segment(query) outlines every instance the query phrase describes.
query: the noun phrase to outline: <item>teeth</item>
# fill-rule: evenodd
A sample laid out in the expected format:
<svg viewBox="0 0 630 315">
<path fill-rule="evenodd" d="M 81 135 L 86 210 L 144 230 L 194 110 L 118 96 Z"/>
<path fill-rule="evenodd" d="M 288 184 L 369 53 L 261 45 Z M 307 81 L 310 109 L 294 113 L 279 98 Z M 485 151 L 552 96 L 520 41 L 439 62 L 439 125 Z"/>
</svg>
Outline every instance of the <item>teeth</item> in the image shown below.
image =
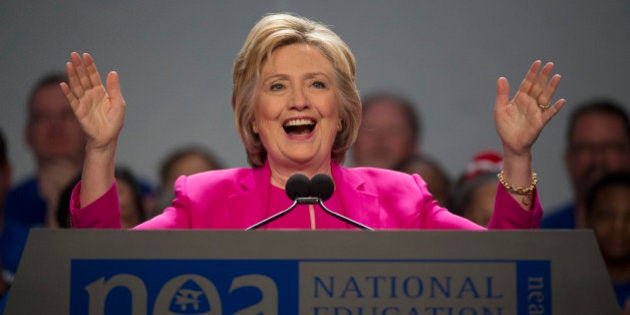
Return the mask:
<svg viewBox="0 0 630 315">
<path fill-rule="evenodd" d="M 306 119 L 295 119 L 297 120 L 292 120 L 287 122 L 285 125 L 287 127 L 301 126 L 314 125 L 314 123 L 312 120 Z"/>
</svg>

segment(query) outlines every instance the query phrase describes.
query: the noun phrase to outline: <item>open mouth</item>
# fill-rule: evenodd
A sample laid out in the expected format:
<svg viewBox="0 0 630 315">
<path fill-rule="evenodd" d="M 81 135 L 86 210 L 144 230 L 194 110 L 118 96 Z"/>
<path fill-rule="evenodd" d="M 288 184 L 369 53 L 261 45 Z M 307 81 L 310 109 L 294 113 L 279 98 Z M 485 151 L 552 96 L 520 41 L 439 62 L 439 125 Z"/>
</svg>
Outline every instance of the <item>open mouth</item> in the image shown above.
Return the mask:
<svg viewBox="0 0 630 315">
<path fill-rule="evenodd" d="M 296 119 L 290 120 L 284 123 L 283 127 L 285 132 L 290 135 L 304 135 L 308 134 L 312 132 L 316 124 L 315 120 L 302 118 L 300 119 Z"/>
</svg>

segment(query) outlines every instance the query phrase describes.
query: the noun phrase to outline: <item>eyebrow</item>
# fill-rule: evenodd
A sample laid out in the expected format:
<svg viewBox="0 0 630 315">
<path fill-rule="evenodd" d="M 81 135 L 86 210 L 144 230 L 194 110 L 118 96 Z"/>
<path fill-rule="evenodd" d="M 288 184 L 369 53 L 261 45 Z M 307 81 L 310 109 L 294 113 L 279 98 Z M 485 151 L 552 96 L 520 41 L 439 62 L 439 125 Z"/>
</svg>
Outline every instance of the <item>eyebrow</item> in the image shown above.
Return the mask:
<svg viewBox="0 0 630 315">
<path fill-rule="evenodd" d="M 272 79 L 280 79 L 285 80 L 289 78 L 288 74 L 279 73 L 277 74 L 273 74 L 265 77 L 263 73 L 262 79 L 262 83 Z M 330 79 L 330 77 L 324 72 L 310 72 L 303 75 L 303 78 L 307 79 L 319 76 L 322 76 L 328 79 Z"/>
</svg>

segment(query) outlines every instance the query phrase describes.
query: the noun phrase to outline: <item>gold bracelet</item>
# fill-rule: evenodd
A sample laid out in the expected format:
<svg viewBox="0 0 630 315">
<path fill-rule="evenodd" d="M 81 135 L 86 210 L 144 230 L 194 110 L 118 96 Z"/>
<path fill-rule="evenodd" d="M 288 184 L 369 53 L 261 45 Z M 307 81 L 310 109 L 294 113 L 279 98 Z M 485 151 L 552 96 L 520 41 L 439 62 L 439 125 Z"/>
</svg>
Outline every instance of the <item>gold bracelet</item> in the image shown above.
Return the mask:
<svg viewBox="0 0 630 315">
<path fill-rule="evenodd" d="M 502 171 L 497 174 L 497 177 L 502 186 L 509 192 L 514 193 L 520 195 L 528 195 L 533 192 L 538 181 L 536 172 L 532 172 L 532 181 L 530 185 L 526 187 L 514 187 L 507 183 L 504 177 L 504 175 L 503 171 Z"/>
</svg>

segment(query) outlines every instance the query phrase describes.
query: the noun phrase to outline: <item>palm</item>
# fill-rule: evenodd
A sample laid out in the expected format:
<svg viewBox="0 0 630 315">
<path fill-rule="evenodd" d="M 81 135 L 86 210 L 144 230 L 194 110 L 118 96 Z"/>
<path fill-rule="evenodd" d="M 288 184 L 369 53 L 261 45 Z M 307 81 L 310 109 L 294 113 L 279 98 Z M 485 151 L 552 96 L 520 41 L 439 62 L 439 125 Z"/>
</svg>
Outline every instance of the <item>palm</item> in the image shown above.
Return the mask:
<svg viewBox="0 0 630 315">
<path fill-rule="evenodd" d="M 541 61 L 536 61 L 532 65 L 512 100 L 509 100 L 509 85 L 507 79 L 501 77 L 497 84 L 497 95 L 494 112 L 497 132 L 503 143 L 504 149 L 516 154 L 522 154 L 528 152 L 546 124 L 560 109 L 565 102 L 562 98 L 552 106 L 545 108 L 543 107 L 550 104 L 560 80 L 560 75 L 549 76 L 553 69 L 553 63 L 547 63 L 540 72 Z"/>
<path fill-rule="evenodd" d="M 72 62 L 67 64 L 69 84 L 62 84 L 62 89 L 71 104 L 75 114 L 88 138 L 88 145 L 98 148 L 115 143 L 123 124 L 125 109 L 125 103 L 120 90 L 118 76 L 114 71 L 109 74 L 107 80 L 107 91 L 101 82 L 100 76 L 92 59 L 88 54 L 83 54 L 83 59 L 74 52 L 71 56 Z"/>
</svg>

